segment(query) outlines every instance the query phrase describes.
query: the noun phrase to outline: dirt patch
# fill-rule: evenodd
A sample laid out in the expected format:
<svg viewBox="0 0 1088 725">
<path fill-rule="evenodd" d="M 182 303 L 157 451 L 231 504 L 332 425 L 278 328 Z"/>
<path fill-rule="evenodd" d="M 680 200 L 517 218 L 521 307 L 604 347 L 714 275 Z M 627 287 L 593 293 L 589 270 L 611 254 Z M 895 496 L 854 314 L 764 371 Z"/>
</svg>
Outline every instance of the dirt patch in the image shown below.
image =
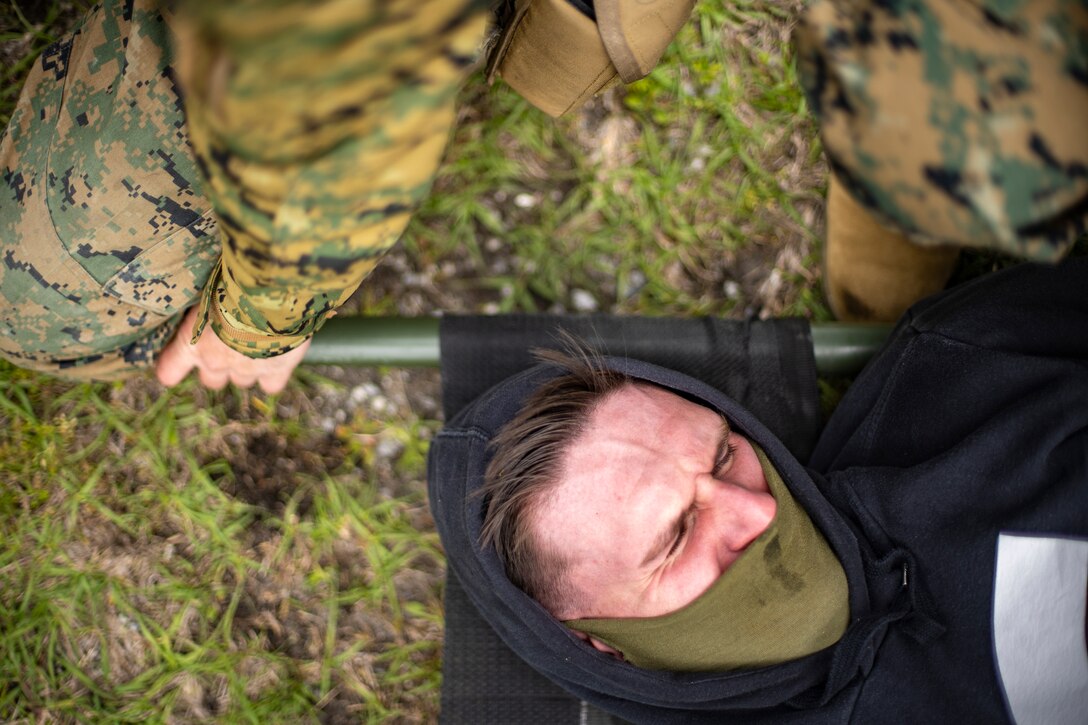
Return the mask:
<svg viewBox="0 0 1088 725">
<path fill-rule="evenodd" d="M 345 460 L 341 445 L 334 437 L 327 435 L 307 436 L 302 443 L 290 440 L 288 435 L 273 426 L 239 422 L 228 424 L 219 430 L 206 449 L 207 458 L 201 463 L 206 463 L 213 458 L 220 458 L 228 462 L 232 475 L 223 477 L 221 487 L 225 492 L 249 504 L 260 507 L 277 516 L 282 515 L 288 503 L 294 498 L 298 515 L 304 517 L 309 514 L 312 498 L 306 489 L 299 486 L 300 480 L 318 480 L 327 473 L 336 471 Z"/>
</svg>

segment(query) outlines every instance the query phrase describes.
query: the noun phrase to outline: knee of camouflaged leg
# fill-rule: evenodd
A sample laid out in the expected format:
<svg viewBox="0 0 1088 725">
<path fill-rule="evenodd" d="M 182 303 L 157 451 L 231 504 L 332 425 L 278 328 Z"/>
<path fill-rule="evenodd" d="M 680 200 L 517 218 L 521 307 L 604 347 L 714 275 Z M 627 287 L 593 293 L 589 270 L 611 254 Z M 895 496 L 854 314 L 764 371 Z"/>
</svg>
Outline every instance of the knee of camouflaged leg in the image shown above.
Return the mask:
<svg viewBox="0 0 1088 725">
<path fill-rule="evenodd" d="M 857 200 L 900 228 L 917 243 L 986 247 L 1040 261 L 1058 260 L 1084 232 L 1088 215 L 1088 136 L 1083 125 L 1088 111 L 1088 9 L 1083 2 L 1056 0 L 1009 4 L 988 0 L 972 3 L 942 0 L 903 4 L 833 0 L 815 0 L 808 5 L 796 32 L 799 74 L 813 113 L 820 119 L 822 140 L 835 172 Z"/>
</svg>

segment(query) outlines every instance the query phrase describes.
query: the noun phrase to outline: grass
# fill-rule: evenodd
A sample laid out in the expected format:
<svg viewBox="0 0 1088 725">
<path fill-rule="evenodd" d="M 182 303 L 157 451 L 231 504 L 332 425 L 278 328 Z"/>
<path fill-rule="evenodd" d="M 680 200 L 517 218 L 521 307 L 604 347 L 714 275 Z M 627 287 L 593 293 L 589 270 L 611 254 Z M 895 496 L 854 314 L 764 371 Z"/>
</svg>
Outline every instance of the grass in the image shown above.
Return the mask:
<svg viewBox="0 0 1088 725">
<path fill-rule="evenodd" d="M 428 720 L 439 684 L 441 551 L 419 491 L 398 495 L 383 494 L 373 485 L 382 464 L 374 449 L 385 433 L 365 435 L 366 423 L 353 421 L 323 443 L 334 452 L 285 480 L 266 480 L 247 456 L 220 456 L 233 435 L 243 435 L 249 452 L 267 439 L 253 430 L 274 430 L 287 456 L 311 434 L 304 418 L 278 416 L 304 402 L 306 390 L 289 391 L 277 399 L 234 392 L 207 395 L 190 382 L 171 392 L 150 384 L 68 386 L 5 366 L 0 379 L 5 424 L 0 515 L 5 531 L 0 560 L 0 709 L 5 721 L 43 717 L 82 722 L 221 718 L 232 722 Z M 418 450 L 403 450 L 399 457 L 413 481 L 423 467 L 419 447 L 436 424 L 411 417 L 386 423 Z M 238 488 L 241 480 L 252 472 L 268 490 Z M 309 373 L 309 386 L 335 392 L 337 386 Z"/>
<path fill-rule="evenodd" d="M 528 106 L 509 87 L 472 85 L 435 195 L 425 205 L 404 239 L 409 269 L 455 267 L 461 300 L 442 299 L 441 308 L 464 305 L 464 297 L 487 299 L 491 311 L 566 309 L 598 309 L 647 314 L 802 315 L 823 319 L 828 314 L 817 298 L 803 291 L 815 281 L 811 274 L 822 202 L 823 164 L 788 50 L 788 20 L 800 4 L 759 2 L 728 9 L 721 3 L 702 3 L 664 62 L 650 76 L 622 92 L 608 92 L 577 115 L 556 121 Z M 774 290 L 762 289 L 775 269 L 779 279 Z"/>
</svg>

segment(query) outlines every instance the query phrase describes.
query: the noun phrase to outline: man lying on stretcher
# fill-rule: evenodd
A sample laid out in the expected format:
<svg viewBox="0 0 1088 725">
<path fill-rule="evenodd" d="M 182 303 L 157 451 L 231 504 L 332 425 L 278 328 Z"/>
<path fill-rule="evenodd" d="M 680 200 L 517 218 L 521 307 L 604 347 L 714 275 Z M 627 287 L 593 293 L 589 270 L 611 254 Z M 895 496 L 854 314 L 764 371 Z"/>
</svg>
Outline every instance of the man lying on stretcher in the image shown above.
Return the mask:
<svg viewBox="0 0 1088 725">
<path fill-rule="evenodd" d="M 451 563 L 470 597 L 507 644 L 537 669 L 577 696 L 633 721 L 735 722 L 1009 722 L 1076 722 L 1086 707 L 1085 601 L 1088 570 L 1088 307 L 1081 292 L 1088 279 L 1088 260 L 1076 259 L 1055 268 L 1025 266 L 956 289 L 915 306 L 834 412 L 807 467 L 802 465 L 751 415 L 727 397 L 688 376 L 629 359 L 546 353 L 542 364 L 497 386 L 451 421 L 432 446 L 431 501 Z"/>
</svg>

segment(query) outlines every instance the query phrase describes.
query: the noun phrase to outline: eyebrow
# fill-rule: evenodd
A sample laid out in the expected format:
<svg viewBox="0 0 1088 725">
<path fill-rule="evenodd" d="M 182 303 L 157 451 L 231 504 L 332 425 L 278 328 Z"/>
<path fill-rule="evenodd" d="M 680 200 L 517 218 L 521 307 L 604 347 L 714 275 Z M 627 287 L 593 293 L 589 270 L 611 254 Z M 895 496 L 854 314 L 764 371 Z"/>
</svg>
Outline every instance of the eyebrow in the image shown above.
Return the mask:
<svg viewBox="0 0 1088 725">
<path fill-rule="evenodd" d="M 677 518 L 668 526 L 660 532 L 652 546 L 651 546 L 647 555 L 638 567 L 643 568 L 659 557 L 664 550 L 670 546 L 677 536 L 684 517 L 689 513 L 686 507 Z"/>
<path fill-rule="evenodd" d="M 659 533 L 638 568 L 644 568 L 661 555 L 675 540 L 680 530 L 684 520 L 691 508 L 687 506 L 672 522 Z M 713 461 L 715 466 L 727 450 L 729 437 L 731 433 L 731 426 L 725 417 L 721 416 L 720 420 L 721 424 L 719 439 Z"/>
</svg>

